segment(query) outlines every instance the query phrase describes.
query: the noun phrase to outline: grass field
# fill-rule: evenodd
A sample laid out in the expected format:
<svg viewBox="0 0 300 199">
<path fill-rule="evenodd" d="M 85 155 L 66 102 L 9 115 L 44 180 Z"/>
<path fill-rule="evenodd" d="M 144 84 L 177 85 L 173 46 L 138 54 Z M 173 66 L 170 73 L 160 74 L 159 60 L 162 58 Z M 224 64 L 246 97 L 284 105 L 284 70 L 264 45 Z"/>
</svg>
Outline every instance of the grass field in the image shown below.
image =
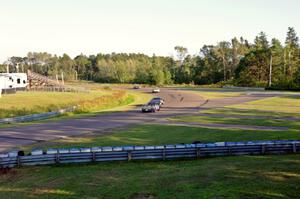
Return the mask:
<svg viewBox="0 0 300 199">
<path fill-rule="evenodd" d="M 190 116 L 176 117 L 170 119 L 176 121 L 191 122 L 195 122 L 207 124 L 208 123 L 223 124 L 244 125 L 267 126 L 276 126 L 289 127 L 290 130 L 296 130 L 296 131 L 300 129 L 300 95 L 290 95 L 286 96 L 276 97 L 267 98 L 263 99 L 236 105 L 229 106 L 222 108 L 203 110 L 200 112 L 207 115 Z"/>
<path fill-rule="evenodd" d="M 60 92 L 19 92 L 15 94 L 8 95 L 4 95 L 0 100 L 0 118 L 14 117 L 18 116 L 55 111 L 64 108 L 74 106 L 78 106 L 76 113 L 89 113 L 110 110 L 124 110 L 131 107 L 126 106 L 129 105 L 134 105 L 144 103 L 150 99 L 149 95 L 128 91 L 123 91 L 111 88 L 105 85 L 93 83 L 85 82 L 82 86 L 91 90 L 90 92 L 80 92 L 76 93 Z M 72 83 L 76 86 L 78 84 Z"/>
<path fill-rule="evenodd" d="M 159 162 L 120 162 L 79 165 L 49 166 L 16 168 L 5 174 L 0 175 L 0 198 L 70 198 L 147 199 L 201 198 L 216 199 L 265 199 L 269 198 L 282 199 L 288 198 L 293 199 L 298 198 L 300 194 L 300 155 L 262 156 L 250 156 L 205 158 L 197 160 L 187 160 Z M 81 137 L 71 137 L 38 144 L 23 148 L 27 152 L 34 148 L 75 147 L 109 146 L 132 145 L 154 145 L 184 143 L 190 143 L 194 141 L 210 142 L 227 141 L 280 140 L 300 139 L 300 122 L 295 118 L 299 114 L 279 109 L 265 110 L 270 105 L 277 107 L 286 102 L 286 107 L 297 106 L 298 101 L 292 102 L 290 98 L 280 98 L 280 100 L 271 98 L 254 102 L 257 108 L 247 108 L 254 106 L 247 103 L 237 106 L 206 110 L 206 114 L 221 114 L 225 117 L 201 116 L 177 117 L 178 120 L 205 123 L 214 123 L 277 126 L 286 126 L 289 130 L 281 131 L 200 128 L 196 127 L 157 125 L 141 125 L 107 133 L 103 135 L 91 133 Z M 238 118 L 238 116 L 260 116 L 263 118 Z M 148 96 L 140 96 L 141 101 L 145 100 Z M 284 117 L 296 119 L 287 121 Z M 267 101 L 272 100 L 273 104 Z"/>
<path fill-rule="evenodd" d="M 152 198 L 235 198 L 239 199 L 250 198 L 296 198 L 300 193 L 299 181 L 300 177 L 300 155 L 285 155 L 283 156 L 252 156 L 208 158 L 197 160 L 190 160 L 159 162 L 120 162 L 83 165 L 47 166 L 35 167 L 26 167 L 12 170 L 8 173 L 0 175 L 0 198 L 112 198 L 116 199 L 121 198 L 137 199 Z M 145 145 L 175 143 L 190 143 L 196 139 L 204 142 L 227 141 L 254 140 L 287 139 L 300 139 L 300 134 L 296 132 L 279 132 L 257 131 L 228 130 L 185 127 L 141 125 L 134 128 L 103 136 L 80 137 L 46 143 L 41 143 L 32 147 L 54 147 L 128 145 Z"/>
<path fill-rule="evenodd" d="M 240 92 L 222 92 L 219 90 L 213 91 L 212 89 L 209 91 L 204 90 L 200 89 L 189 89 L 192 90 L 192 91 L 197 93 L 204 98 L 209 100 L 211 99 L 215 99 L 231 97 L 236 97 L 241 95 L 242 94 L 244 93 Z"/>
<path fill-rule="evenodd" d="M 260 111 L 264 111 L 279 112 L 288 113 L 299 114 L 300 112 L 300 95 L 287 95 L 289 96 L 273 97 L 255 101 L 242 104 L 239 105 L 229 106 L 230 108 L 243 109 L 247 109 Z"/>
<path fill-rule="evenodd" d="M 27 152 L 32 148 L 67 147 L 80 147 L 103 146 L 137 145 L 159 145 L 166 144 L 187 143 L 191 143 L 194 141 L 209 142 L 232 141 L 270 140 L 275 140 L 279 139 L 283 140 L 294 139 L 300 139 L 300 134 L 298 130 L 282 131 L 265 131 L 243 130 L 217 129 L 202 128 L 196 127 L 175 126 L 159 125 L 142 125 L 126 130 L 121 130 L 117 133 L 113 133 L 103 136 L 97 136 L 97 134 L 88 135 L 83 137 L 74 137 L 56 140 L 45 143 L 38 143 L 33 146 L 24 148 Z"/>
<path fill-rule="evenodd" d="M 299 188 L 300 174 L 300 159 L 299 155 L 287 155 L 285 156 L 253 156 L 214 158 L 189 161 L 150 162 L 108 163 L 81 165 L 50 166 L 15 169 L 7 174 L 0 176 L 0 198 L 67 198 L 128 199 L 147 199 L 151 198 L 160 199 L 206 198 L 251 199 L 263 198 L 264 199 L 270 198 L 280 199 L 289 198 L 293 199 L 298 198 L 300 192 Z"/>
<path fill-rule="evenodd" d="M 300 128 L 300 122 L 298 121 L 289 121 L 288 123 L 283 119 L 264 119 L 256 118 L 258 119 L 246 118 L 248 119 L 242 118 L 235 118 L 234 116 L 230 115 L 225 115 L 224 117 L 204 116 L 188 116 L 172 118 L 171 120 L 174 121 L 189 122 L 193 122 L 205 124 L 224 124 L 243 125 L 264 126 L 269 126 L 288 127 L 295 130 L 296 130 Z"/>
<path fill-rule="evenodd" d="M 74 93 L 52 92 L 17 92 L 19 93 L 8 95 L 4 95 L 0 100 L 0 118 L 11 117 L 29 114 L 39 113 L 57 110 L 61 108 L 65 108 L 71 106 L 77 105 L 77 104 L 87 100 L 91 100 L 104 95 L 105 93 L 100 92 L 80 93 Z"/>
<path fill-rule="evenodd" d="M 58 110 L 62 108 L 66 108 L 71 106 L 75 106 L 79 105 L 77 112 L 88 112 L 99 111 L 105 109 L 112 108 L 116 106 L 128 104 L 134 102 L 133 96 L 128 96 L 124 90 L 124 92 L 108 91 L 103 92 L 97 91 L 92 91 L 88 93 L 76 93 L 42 92 L 20 92 L 16 94 L 3 96 L 0 100 L 0 118 L 11 117 L 39 113 L 48 112 Z"/>
</svg>

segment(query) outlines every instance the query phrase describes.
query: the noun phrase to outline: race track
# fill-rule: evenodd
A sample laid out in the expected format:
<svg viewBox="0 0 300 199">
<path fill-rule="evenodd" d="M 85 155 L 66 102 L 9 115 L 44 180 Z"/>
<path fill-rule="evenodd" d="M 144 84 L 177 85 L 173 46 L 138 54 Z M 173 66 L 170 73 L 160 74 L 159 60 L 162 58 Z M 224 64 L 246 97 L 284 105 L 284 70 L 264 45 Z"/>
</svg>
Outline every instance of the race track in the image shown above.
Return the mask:
<svg viewBox="0 0 300 199">
<path fill-rule="evenodd" d="M 130 125 L 138 124 L 155 123 L 173 116 L 195 114 L 200 110 L 200 107 L 209 108 L 221 107 L 230 104 L 236 104 L 264 98 L 267 96 L 259 96 L 253 95 L 222 99 L 213 100 L 208 102 L 198 94 L 188 91 L 173 89 L 161 89 L 161 93 L 156 95 L 165 98 L 165 105 L 159 112 L 153 113 L 141 113 L 140 107 L 136 107 L 136 109 L 128 111 L 103 114 L 74 119 L 65 119 L 58 121 L 53 121 L 40 124 L 35 124 L 6 128 L 0 128 L 0 152 L 13 148 L 45 141 L 62 138 L 69 136 L 77 136 L 92 132 L 96 132 L 100 134 L 107 130 Z M 150 93 L 151 89 L 141 89 L 136 92 L 143 92 Z"/>
</svg>

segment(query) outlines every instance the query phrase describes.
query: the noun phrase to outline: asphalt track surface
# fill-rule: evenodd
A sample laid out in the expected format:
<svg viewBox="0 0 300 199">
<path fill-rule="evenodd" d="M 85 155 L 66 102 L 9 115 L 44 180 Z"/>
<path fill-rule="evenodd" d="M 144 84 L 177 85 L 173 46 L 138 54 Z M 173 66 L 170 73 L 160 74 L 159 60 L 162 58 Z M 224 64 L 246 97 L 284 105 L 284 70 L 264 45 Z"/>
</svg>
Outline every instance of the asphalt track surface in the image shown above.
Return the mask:
<svg viewBox="0 0 300 199">
<path fill-rule="evenodd" d="M 39 124 L 34 124 L 5 128 L 0 128 L 0 151 L 6 151 L 13 148 L 51 140 L 64 138 L 70 136 L 76 136 L 83 135 L 87 133 L 96 132 L 100 134 L 107 130 L 136 124 L 159 123 L 168 123 L 165 119 L 173 116 L 194 114 L 198 113 L 201 108 L 213 108 L 242 103 L 274 96 L 272 95 L 261 95 L 257 94 L 253 95 L 245 95 L 238 97 L 211 100 L 207 101 L 198 94 L 194 93 L 191 91 L 187 91 L 175 89 L 161 89 L 161 92 L 156 95 L 165 99 L 165 105 L 159 112 L 153 113 L 141 113 L 140 107 L 136 107 L 134 110 L 96 115 L 73 119 L 63 119 L 59 121 L 52 121 Z M 151 93 L 151 89 L 140 89 L 136 92 L 142 92 Z"/>
</svg>

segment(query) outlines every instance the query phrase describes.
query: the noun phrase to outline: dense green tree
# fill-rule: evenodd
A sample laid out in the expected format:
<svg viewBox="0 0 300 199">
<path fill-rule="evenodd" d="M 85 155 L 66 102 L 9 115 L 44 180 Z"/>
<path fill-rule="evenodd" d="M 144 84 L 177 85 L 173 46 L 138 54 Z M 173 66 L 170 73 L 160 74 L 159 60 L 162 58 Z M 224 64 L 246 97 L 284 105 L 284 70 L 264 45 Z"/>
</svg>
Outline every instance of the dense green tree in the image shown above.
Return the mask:
<svg viewBox="0 0 300 199">
<path fill-rule="evenodd" d="M 298 57 L 297 53 L 299 48 L 299 40 L 295 31 L 294 28 L 289 27 L 288 30 L 285 43 L 286 44 L 285 51 L 285 61 L 286 73 L 290 76 L 288 77 L 292 78 L 294 73 L 297 71 L 298 67 Z"/>
<path fill-rule="evenodd" d="M 188 52 L 188 49 L 182 46 L 177 46 L 173 49 L 175 49 L 177 56 L 178 60 L 182 63 L 186 56 Z"/>
<path fill-rule="evenodd" d="M 231 61 L 232 61 L 231 56 L 231 46 L 230 42 L 224 41 L 221 42 L 219 42 L 217 46 L 215 48 L 215 53 L 220 60 L 221 64 L 222 62 L 223 70 L 223 80 L 225 81 L 229 78 L 227 78 L 230 74 L 227 73 L 230 72 L 229 66 Z"/>
<path fill-rule="evenodd" d="M 264 32 L 260 32 L 258 36 L 257 35 L 254 41 L 254 48 L 257 50 L 262 50 L 264 51 L 268 49 L 269 47 L 269 42 L 268 42 L 266 34 Z"/>
<path fill-rule="evenodd" d="M 270 51 L 270 62 L 271 60 L 270 67 L 270 77 L 268 78 L 272 78 L 269 80 L 271 85 L 272 81 L 273 82 L 277 83 L 281 81 L 284 77 L 284 72 L 283 63 L 284 65 L 283 58 L 284 52 L 283 47 L 279 40 L 275 38 L 273 38 L 271 42 Z M 269 86 L 271 86 L 270 84 Z"/>
<path fill-rule="evenodd" d="M 86 56 L 82 54 L 74 58 L 75 63 L 76 79 L 89 79 L 88 72 L 89 74 L 89 70 L 91 67 L 92 63 L 87 56 Z"/>
<path fill-rule="evenodd" d="M 291 89 L 300 88 L 300 54 L 299 41 L 295 29 L 290 27 L 288 30 L 285 43 L 281 44 L 279 40 L 274 38 L 269 42 L 265 33 L 261 32 L 256 36 L 254 42 L 250 43 L 242 37 L 238 38 L 234 37 L 231 41 L 222 41 L 217 43 L 217 45 L 204 45 L 200 50 L 198 55 L 188 55 L 188 49 L 182 46 L 177 46 L 174 48 L 176 57 L 152 56 L 141 54 L 114 53 L 108 54 L 87 55 L 80 54 L 73 59 L 65 53 L 61 56 L 54 55 L 44 52 L 29 52 L 26 57 L 19 57 L 13 56 L 0 66 L 0 72 L 5 72 L 8 64 L 11 72 L 25 71 L 29 69 L 35 72 L 55 78 L 61 78 L 63 73 L 65 80 L 81 79 L 86 80 L 91 80 L 99 82 L 126 83 L 136 83 L 155 84 L 159 85 L 176 83 L 195 84 L 213 84 L 223 82 L 220 84 L 232 84 L 240 86 L 271 86 L 274 88 L 286 88 Z"/>
</svg>

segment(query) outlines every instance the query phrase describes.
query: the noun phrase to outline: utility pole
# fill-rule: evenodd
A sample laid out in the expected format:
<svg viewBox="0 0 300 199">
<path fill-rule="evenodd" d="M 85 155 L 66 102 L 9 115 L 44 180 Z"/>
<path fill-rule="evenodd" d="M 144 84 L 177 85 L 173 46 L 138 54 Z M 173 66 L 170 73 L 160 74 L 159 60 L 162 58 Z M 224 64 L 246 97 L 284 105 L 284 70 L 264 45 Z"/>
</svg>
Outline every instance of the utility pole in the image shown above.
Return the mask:
<svg viewBox="0 0 300 199">
<path fill-rule="evenodd" d="M 16 66 L 17 73 L 19 73 L 19 63 L 17 63 Z"/>
<path fill-rule="evenodd" d="M 270 62 L 269 75 L 269 87 L 273 86 L 272 85 L 272 64 L 273 60 L 272 55 L 271 53 Z"/>
<path fill-rule="evenodd" d="M 78 73 L 75 69 L 75 79 L 77 82 L 78 78 Z"/>
<path fill-rule="evenodd" d="M 61 75 L 62 81 L 63 86 L 64 84 L 64 75 L 62 71 Z"/>
</svg>

